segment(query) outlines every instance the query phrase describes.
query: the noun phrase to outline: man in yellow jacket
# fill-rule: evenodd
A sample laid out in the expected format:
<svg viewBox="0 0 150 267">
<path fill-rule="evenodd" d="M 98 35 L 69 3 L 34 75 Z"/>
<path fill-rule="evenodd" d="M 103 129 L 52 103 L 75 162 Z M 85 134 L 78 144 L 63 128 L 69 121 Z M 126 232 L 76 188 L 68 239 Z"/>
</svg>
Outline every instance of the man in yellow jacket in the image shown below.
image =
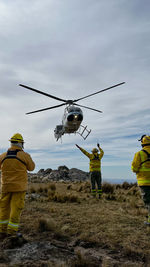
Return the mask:
<svg viewBox="0 0 150 267">
<path fill-rule="evenodd" d="M 150 226 L 150 136 L 143 135 L 139 141 L 141 141 L 142 150 L 141 150 L 136 153 L 135 152 L 134 158 L 132 164 L 132 171 L 136 173 L 137 177 L 137 183 L 141 190 L 144 203 L 148 210 L 148 221 L 144 223 Z"/>
<path fill-rule="evenodd" d="M 102 194 L 101 179 L 101 160 L 104 154 L 104 151 L 101 149 L 99 144 L 97 144 L 98 150 L 97 148 L 93 148 L 92 153 L 89 153 L 85 150 L 76 144 L 76 145 L 81 151 L 84 154 L 90 159 L 89 167 L 90 173 L 91 184 L 92 186 L 91 192 L 93 197 L 96 197 L 96 184 L 97 182 L 98 192 L 99 197 L 100 199 Z M 100 153 L 100 154 L 98 153 L 99 151 Z"/>
<path fill-rule="evenodd" d="M 13 235 L 18 233 L 19 224 L 21 212 L 24 207 L 25 197 L 25 193 L 27 189 L 27 171 L 33 171 L 35 167 L 35 164 L 32 159 L 30 155 L 23 150 L 24 142 L 22 135 L 16 132 L 9 141 L 11 142 L 11 146 L 8 151 L 0 155 L 1 182 L 0 208 L 0 235 L 1 239 L 5 238 L 8 235 Z"/>
</svg>

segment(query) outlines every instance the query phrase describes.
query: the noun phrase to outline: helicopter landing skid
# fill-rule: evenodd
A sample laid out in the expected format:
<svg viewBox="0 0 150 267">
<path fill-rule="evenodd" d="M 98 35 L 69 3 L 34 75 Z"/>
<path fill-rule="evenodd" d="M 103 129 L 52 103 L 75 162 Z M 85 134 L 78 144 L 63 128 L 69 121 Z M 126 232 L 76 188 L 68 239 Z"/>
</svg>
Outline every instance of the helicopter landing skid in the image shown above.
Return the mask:
<svg viewBox="0 0 150 267">
<path fill-rule="evenodd" d="M 79 131 L 77 132 L 75 133 L 77 133 L 81 136 L 83 136 L 81 137 L 85 140 L 91 132 L 91 130 L 89 130 L 88 131 L 87 126 L 80 125 Z"/>
</svg>

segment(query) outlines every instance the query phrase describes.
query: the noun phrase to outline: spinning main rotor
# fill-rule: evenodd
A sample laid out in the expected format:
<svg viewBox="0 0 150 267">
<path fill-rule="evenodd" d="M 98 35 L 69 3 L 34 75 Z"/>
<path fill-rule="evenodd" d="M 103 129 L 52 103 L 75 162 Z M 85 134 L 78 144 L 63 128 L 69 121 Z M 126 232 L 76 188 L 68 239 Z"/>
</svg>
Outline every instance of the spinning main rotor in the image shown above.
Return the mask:
<svg viewBox="0 0 150 267">
<path fill-rule="evenodd" d="M 73 100 L 66 100 L 49 94 L 44 92 L 28 86 L 21 84 L 18 85 L 20 86 L 35 92 L 46 96 L 62 102 L 65 102 L 59 105 L 53 106 L 46 108 L 33 111 L 27 113 L 25 114 L 30 114 L 43 111 L 56 108 L 66 105 L 74 105 L 85 108 L 101 113 L 102 113 L 102 111 L 89 107 L 77 104 L 76 102 L 80 101 L 81 100 L 97 94 L 111 89 L 115 87 L 119 86 L 125 83 L 126 82 L 122 82 L 122 83 L 117 84 L 107 88 L 101 90 L 96 92 L 80 98 Z"/>
</svg>

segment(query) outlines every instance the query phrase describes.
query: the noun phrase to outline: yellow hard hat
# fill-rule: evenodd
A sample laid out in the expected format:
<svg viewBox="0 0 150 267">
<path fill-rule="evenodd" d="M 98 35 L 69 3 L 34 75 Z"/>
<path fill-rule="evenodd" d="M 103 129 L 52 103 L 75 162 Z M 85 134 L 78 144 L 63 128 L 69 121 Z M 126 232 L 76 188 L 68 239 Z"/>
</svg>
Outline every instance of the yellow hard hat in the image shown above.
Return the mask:
<svg viewBox="0 0 150 267">
<path fill-rule="evenodd" d="M 13 135 L 9 141 L 11 142 L 24 143 L 24 141 L 22 135 L 18 133 L 17 133 Z"/>
<path fill-rule="evenodd" d="M 141 142 L 143 147 L 143 144 L 145 146 L 146 145 L 150 145 L 150 136 L 144 136 Z"/>
<path fill-rule="evenodd" d="M 97 148 L 93 148 L 92 151 L 93 153 L 97 153 L 98 151 L 98 149 Z"/>
</svg>

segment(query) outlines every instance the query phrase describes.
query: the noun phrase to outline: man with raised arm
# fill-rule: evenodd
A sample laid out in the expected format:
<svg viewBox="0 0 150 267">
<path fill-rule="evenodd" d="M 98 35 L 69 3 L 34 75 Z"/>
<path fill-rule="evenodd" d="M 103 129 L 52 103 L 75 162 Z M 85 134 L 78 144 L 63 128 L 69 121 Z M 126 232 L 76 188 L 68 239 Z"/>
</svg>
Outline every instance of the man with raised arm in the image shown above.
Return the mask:
<svg viewBox="0 0 150 267">
<path fill-rule="evenodd" d="M 99 198 L 101 198 L 102 192 L 102 188 L 101 183 L 102 185 L 101 167 L 101 160 L 104 154 L 104 152 L 100 146 L 101 145 L 97 144 L 98 150 L 97 148 L 93 148 L 92 151 L 92 153 L 90 153 L 85 150 L 78 145 L 76 143 L 76 145 L 81 151 L 84 154 L 90 159 L 89 166 L 90 176 L 92 188 L 91 191 L 93 197 L 96 197 L 96 183 L 97 185 L 97 191 Z"/>
</svg>

